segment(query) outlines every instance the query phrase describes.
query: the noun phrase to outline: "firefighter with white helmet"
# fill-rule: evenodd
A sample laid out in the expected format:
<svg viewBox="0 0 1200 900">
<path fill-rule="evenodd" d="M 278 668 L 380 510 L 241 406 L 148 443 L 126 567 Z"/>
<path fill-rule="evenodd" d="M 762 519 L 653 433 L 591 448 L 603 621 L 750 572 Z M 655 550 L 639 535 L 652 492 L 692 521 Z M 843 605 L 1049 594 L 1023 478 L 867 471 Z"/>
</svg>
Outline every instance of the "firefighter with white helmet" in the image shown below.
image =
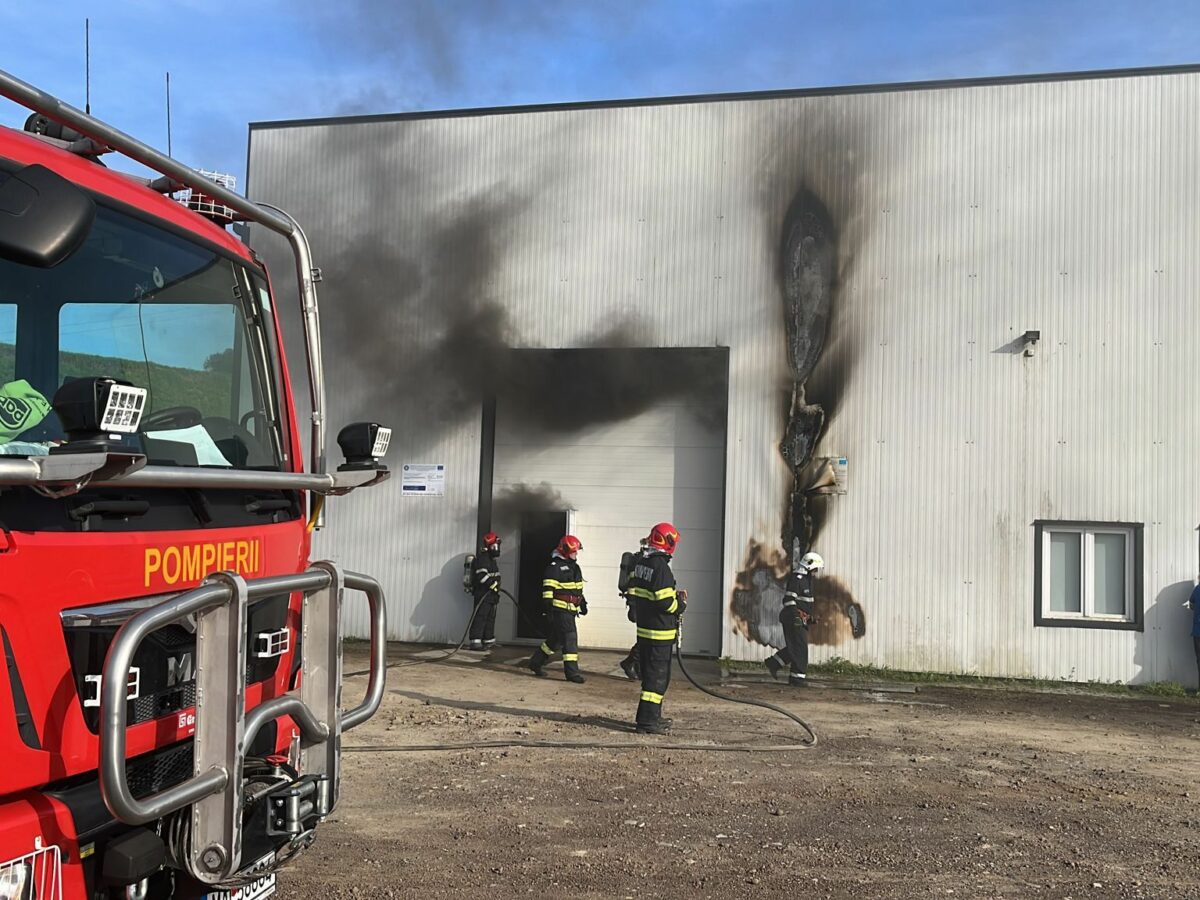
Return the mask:
<svg viewBox="0 0 1200 900">
<path fill-rule="evenodd" d="M 783 628 L 785 648 L 767 659 L 766 664 L 774 678 L 785 665 L 789 667 L 789 684 L 794 687 L 803 687 L 807 685 L 806 674 L 808 659 L 808 629 L 814 620 L 814 604 L 813 581 L 817 573 L 825 567 L 824 559 L 817 552 L 808 551 L 796 562 L 785 585 L 783 602 L 779 620 Z"/>
</svg>

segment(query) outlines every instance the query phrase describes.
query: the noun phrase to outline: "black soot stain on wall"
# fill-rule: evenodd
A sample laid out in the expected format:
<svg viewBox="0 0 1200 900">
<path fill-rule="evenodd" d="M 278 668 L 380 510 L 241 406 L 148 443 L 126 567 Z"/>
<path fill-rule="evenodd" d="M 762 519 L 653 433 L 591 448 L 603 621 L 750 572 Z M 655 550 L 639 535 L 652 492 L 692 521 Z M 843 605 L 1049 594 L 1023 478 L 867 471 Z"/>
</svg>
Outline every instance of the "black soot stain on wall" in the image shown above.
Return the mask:
<svg viewBox="0 0 1200 900">
<path fill-rule="evenodd" d="M 826 424 L 836 410 L 849 370 L 850 357 L 843 342 L 836 353 L 825 353 L 839 285 L 839 232 L 827 207 L 814 192 L 803 186 L 793 197 L 784 220 L 778 252 L 778 284 L 781 293 L 790 385 L 786 395 L 779 451 L 791 474 L 783 518 L 779 550 L 752 540 L 734 586 L 731 609 L 735 629 L 749 640 L 775 647 L 783 646 L 782 630 L 777 618 L 783 597 L 783 584 L 794 560 L 812 548 L 825 520 L 830 498 L 819 485 L 825 467 L 815 455 Z M 832 575 L 815 579 L 816 623 L 810 628 L 809 639 L 813 644 L 836 644 L 865 635 L 865 614 L 845 583 Z"/>
</svg>

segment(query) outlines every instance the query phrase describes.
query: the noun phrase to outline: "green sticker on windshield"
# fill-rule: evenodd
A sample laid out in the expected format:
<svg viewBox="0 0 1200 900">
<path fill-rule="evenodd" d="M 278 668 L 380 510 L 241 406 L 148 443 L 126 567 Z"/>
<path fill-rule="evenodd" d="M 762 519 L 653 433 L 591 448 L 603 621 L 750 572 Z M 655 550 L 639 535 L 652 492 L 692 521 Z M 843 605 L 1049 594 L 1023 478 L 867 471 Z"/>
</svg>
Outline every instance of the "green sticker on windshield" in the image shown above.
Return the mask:
<svg viewBox="0 0 1200 900">
<path fill-rule="evenodd" d="M 0 442 L 7 442 L 41 422 L 50 411 L 50 404 L 41 393 L 36 390 L 25 380 L 17 380 L 0 386 Z"/>
</svg>

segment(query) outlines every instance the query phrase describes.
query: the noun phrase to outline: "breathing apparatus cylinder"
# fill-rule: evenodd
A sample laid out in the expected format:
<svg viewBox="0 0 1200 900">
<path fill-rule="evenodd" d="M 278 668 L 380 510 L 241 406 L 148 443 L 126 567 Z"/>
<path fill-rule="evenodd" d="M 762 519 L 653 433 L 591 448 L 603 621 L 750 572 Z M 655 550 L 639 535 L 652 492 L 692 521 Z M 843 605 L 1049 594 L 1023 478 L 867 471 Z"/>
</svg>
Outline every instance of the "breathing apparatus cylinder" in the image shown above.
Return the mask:
<svg viewBox="0 0 1200 900">
<path fill-rule="evenodd" d="M 463 569 L 462 584 L 464 592 L 468 594 L 473 594 L 473 573 L 472 569 L 476 558 L 474 554 L 467 554 L 464 559 Z"/>
</svg>

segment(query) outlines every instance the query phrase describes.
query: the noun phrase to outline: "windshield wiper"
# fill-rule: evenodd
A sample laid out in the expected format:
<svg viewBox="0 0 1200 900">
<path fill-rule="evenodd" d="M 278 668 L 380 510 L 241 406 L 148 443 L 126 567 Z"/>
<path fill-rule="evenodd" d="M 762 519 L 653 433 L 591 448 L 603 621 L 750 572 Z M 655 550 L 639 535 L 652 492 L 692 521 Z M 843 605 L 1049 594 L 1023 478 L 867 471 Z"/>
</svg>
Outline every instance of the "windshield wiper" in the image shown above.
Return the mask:
<svg viewBox="0 0 1200 900">
<path fill-rule="evenodd" d="M 95 499 L 72 506 L 68 511 L 69 518 L 82 524 L 83 530 L 88 530 L 90 520 L 94 515 L 104 519 L 128 519 L 144 516 L 151 506 L 147 500 L 127 499 Z"/>
</svg>

